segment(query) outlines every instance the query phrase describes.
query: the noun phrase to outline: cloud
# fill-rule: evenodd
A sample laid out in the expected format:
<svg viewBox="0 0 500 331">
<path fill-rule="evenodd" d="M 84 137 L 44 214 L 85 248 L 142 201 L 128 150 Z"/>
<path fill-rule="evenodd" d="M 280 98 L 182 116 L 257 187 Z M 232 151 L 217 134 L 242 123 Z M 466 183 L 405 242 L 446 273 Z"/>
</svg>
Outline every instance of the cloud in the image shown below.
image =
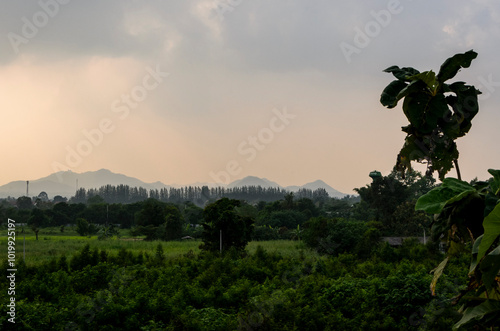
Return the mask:
<svg viewBox="0 0 500 331">
<path fill-rule="evenodd" d="M 245 165 L 245 175 L 257 174 L 288 184 L 316 179 L 303 179 L 311 165 L 315 163 L 315 174 L 346 192 L 365 183 L 365 171 L 390 169 L 402 142 L 401 128 L 406 120 L 399 110 L 385 110 L 378 102 L 380 92 L 393 78 L 382 70 L 392 65 L 411 66 L 421 70 L 438 69 L 443 61 L 455 53 L 473 48 L 480 54 L 471 67 L 456 77 L 479 86 L 489 79 L 500 82 L 500 72 L 496 69 L 500 23 L 500 5 L 491 0 L 435 2 L 399 0 L 397 12 L 385 19 L 381 17 L 396 0 L 336 2 L 327 0 L 308 1 L 226 0 L 150 1 L 82 1 L 40 0 L 38 1 L 0 1 L 0 71 L 2 77 L 0 106 L 9 110 L 0 128 L 14 137 L 29 155 L 40 155 L 37 168 L 28 163 L 29 156 L 13 163 L 6 170 L 12 180 L 27 177 L 24 172 L 47 174 L 53 161 L 64 159 L 67 145 L 75 146 L 82 137 L 82 130 L 94 128 L 104 116 L 116 121 L 117 129 L 76 171 L 107 167 L 152 181 L 157 180 L 187 182 L 210 180 L 208 173 L 226 165 L 229 160 L 239 157 L 236 149 L 240 142 L 267 125 L 272 109 L 286 106 L 297 114 L 297 120 L 253 163 Z M 112 103 L 141 83 L 147 67 L 158 66 L 171 73 L 122 123 L 111 109 Z M 40 3 L 51 4 L 60 3 L 57 13 L 31 37 L 15 52 L 8 37 L 10 33 L 23 34 L 23 26 L 43 9 Z M 495 83 L 489 97 L 482 101 L 481 112 L 473 125 L 487 132 L 499 118 L 495 108 L 500 99 Z M 466 155 L 473 144 L 489 146 L 484 132 L 471 137 L 462 154 Z M 348 62 L 340 46 L 343 41 L 359 49 Z M 357 34 L 372 28 L 364 46 L 356 45 Z M 16 159 L 17 149 L 9 146 L 4 153 L 7 158 Z M 124 160 L 131 152 L 140 155 L 144 162 L 139 159 Z M 221 3 L 232 6 L 221 17 Z M 490 141 L 497 141 L 497 131 L 489 133 Z M 179 159 L 164 151 L 179 151 Z M 464 161 L 465 170 L 475 168 Z M 44 145 L 36 137 L 45 137 Z"/>
</svg>

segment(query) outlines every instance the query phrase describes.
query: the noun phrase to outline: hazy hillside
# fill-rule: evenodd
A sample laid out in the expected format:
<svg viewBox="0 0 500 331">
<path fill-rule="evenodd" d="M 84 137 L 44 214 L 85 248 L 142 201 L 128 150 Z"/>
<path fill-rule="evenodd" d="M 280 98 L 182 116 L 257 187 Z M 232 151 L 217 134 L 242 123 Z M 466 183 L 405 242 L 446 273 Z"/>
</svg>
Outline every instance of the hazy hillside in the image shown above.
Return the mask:
<svg viewBox="0 0 500 331">
<path fill-rule="evenodd" d="M 227 185 L 228 188 L 230 188 L 248 186 L 260 186 L 264 188 L 272 188 L 270 187 L 278 188 L 282 188 L 280 185 L 275 182 L 269 180 L 265 178 L 261 178 L 253 176 L 248 176 L 244 178 L 243 179 L 237 180 Z"/>
<path fill-rule="evenodd" d="M 29 196 L 35 196 L 44 190 L 51 199 L 57 195 L 68 197 L 74 196 L 77 188 L 86 188 L 84 189 L 98 188 L 105 185 L 127 185 L 131 187 L 142 187 L 148 190 L 153 189 L 161 189 L 167 187 L 181 187 L 178 185 L 167 185 L 161 182 L 147 183 L 135 178 L 120 174 L 114 173 L 106 169 L 81 173 L 77 173 L 70 171 L 61 171 L 39 179 L 29 181 Z M 260 186 L 264 188 L 276 188 L 285 189 L 289 191 L 295 192 L 302 188 L 313 190 L 323 188 L 328 192 L 331 197 L 341 198 L 347 195 L 336 190 L 332 187 L 321 180 L 319 180 L 300 186 L 289 186 L 285 188 L 273 181 L 263 178 L 252 176 L 247 177 L 237 180 L 227 185 L 227 188 L 231 188 L 247 186 Z M 21 180 L 11 182 L 0 187 L 0 198 L 4 198 L 8 196 L 15 197 L 26 195 L 26 181 Z M 196 183 L 189 185 L 183 185 L 182 187 L 186 186 L 200 187 L 206 185 L 210 187 L 220 186 L 215 184 L 205 183 Z"/>
<path fill-rule="evenodd" d="M 160 182 L 150 183 L 146 183 L 138 179 L 121 174 L 114 173 L 106 169 L 100 169 L 102 170 L 81 173 L 77 173 L 70 171 L 63 171 L 52 174 L 46 177 L 34 180 L 30 180 L 29 187 L 29 196 L 35 196 L 44 190 L 48 195 L 50 199 L 57 195 L 68 197 L 74 196 L 77 187 L 89 189 L 92 188 L 98 188 L 105 185 L 112 185 L 116 186 L 121 184 L 133 187 L 142 187 L 148 189 L 160 189 L 168 186 Z M 26 194 L 26 181 L 16 181 L 0 186 L 0 197 L 4 198 L 8 196 L 18 197 Z"/>
<path fill-rule="evenodd" d="M 300 188 L 304 188 L 309 189 L 314 191 L 315 190 L 320 188 L 324 188 L 328 193 L 330 197 L 341 198 L 347 195 L 347 194 L 340 192 L 327 184 L 323 181 L 321 180 L 317 180 L 315 181 L 304 185 Z"/>
</svg>

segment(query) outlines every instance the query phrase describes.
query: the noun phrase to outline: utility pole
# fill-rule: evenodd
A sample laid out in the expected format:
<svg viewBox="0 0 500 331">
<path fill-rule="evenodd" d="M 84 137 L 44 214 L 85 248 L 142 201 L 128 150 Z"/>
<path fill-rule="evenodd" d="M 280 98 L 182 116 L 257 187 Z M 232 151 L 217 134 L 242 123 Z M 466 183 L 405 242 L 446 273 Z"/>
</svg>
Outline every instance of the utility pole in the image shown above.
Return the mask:
<svg viewBox="0 0 500 331">
<path fill-rule="evenodd" d="M 27 186 L 26 187 L 26 196 L 29 197 L 29 181 L 26 181 Z"/>
</svg>

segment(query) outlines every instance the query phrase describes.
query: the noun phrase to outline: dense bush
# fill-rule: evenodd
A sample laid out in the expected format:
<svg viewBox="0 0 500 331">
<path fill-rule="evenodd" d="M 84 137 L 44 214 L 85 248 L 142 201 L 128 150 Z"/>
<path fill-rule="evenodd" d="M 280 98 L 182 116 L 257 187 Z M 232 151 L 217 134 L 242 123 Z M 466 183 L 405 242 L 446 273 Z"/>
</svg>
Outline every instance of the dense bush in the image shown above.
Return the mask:
<svg viewBox="0 0 500 331">
<path fill-rule="evenodd" d="M 467 276 L 460 273 L 461 266 L 468 264 L 466 259 L 455 259 L 449 274 L 445 275 L 439 298 L 431 298 L 428 287 L 430 281 L 429 266 L 437 262 L 430 254 L 426 257 L 429 261 L 417 262 L 403 258 L 400 262 L 385 262 L 375 255 L 366 260 L 361 260 L 354 254 L 341 254 L 336 257 L 316 257 L 303 254 L 299 259 L 268 252 L 259 246 L 254 254 L 229 252 L 221 256 L 217 253 L 203 252 L 198 255 L 191 254 L 173 259 L 165 259 L 162 248 L 160 244 L 153 255 L 133 254 L 123 249 L 115 257 L 87 246 L 71 259 L 69 265 L 64 257 L 33 269 L 21 263 L 17 266 L 19 278 L 16 290 L 16 309 L 17 313 L 15 329 L 60 330 L 64 329 L 99 330 L 123 329 L 128 330 L 182 329 L 203 330 L 232 330 L 236 329 L 363 330 L 383 329 L 388 330 L 416 330 L 423 325 L 438 329 L 448 329 L 456 320 L 456 311 L 450 304 L 449 298 L 457 293 L 452 285 Z M 0 328 L 12 328 L 5 314 L 0 319 Z M 1 296 L 0 304 L 6 305 L 8 297 Z M 1 277 L 0 286 L 6 287 L 6 277 Z M 408 249 L 415 250 L 416 244 L 411 244 Z M 2 270 L 8 269 L 4 262 Z M 401 254 L 397 248 L 395 254 Z"/>
<path fill-rule="evenodd" d="M 323 254 L 336 255 L 346 252 L 355 252 L 357 247 L 365 251 L 370 249 L 370 246 L 378 241 L 379 235 L 375 226 L 371 223 L 356 221 L 348 221 L 341 219 L 329 219 L 322 217 L 309 219 L 305 224 L 305 228 L 302 235 L 305 244 Z M 369 228 L 374 230 L 368 232 Z M 371 248 L 374 249 L 373 245 Z"/>
<path fill-rule="evenodd" d="M 223 251 L 233 247 L 239 250 L 244 249 L 251 237 L 254 222 L 252 218 L 239 211 L 238 207 L 241 207 L 242 202 L 238 200 L 223 198 L 205 207 L 203 215 L 205 221 L 202 225 L 204 229 L 202 236 L 203 243 L 199 248 L 210 251 L 218 251 L 221 245 Z"/>
</svg>

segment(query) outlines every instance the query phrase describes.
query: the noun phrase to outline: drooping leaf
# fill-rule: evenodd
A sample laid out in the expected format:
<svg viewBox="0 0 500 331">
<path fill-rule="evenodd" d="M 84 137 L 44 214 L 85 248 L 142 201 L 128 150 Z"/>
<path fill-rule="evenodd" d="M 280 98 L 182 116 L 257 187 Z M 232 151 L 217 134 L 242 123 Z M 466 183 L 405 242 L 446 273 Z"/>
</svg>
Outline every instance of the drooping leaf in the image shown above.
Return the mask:
<svg viewBox="0 0 500 331">
<path fill-rule="evenodd" d="M 440 120 L 444 118 L 446 114 L 449 110 L 445 96 L 442 94 L 438 94 L 431 97 L 427 105 L 425 113 L 425 122 L 422 131 L 427 134 L 431 134 L 437 127 Z"/>
<path fill-rule="evenodd" d="M 492 289 L 496 283 L 495 278 L 498 274 L 500 270 L 500 245 L 493 250 L 488 254 L 487 254 L 480 264 L 480 268 L 482 273 L 482 280 L 488 291 Z"/>
<path fill-rule="evenodd" d="M 474 319 L 482 319 L 485 315 L 496 312 L 500 311 L 500 301 L 487 300 L 482 303 L 476 306 L 467 308 L 464 312 L 461 320 L 454 325 L 454 329 L 458 329 L 470 321 Z"/>
<path fill-rule="evenodd" d="M 449 257 L 446 257 L 435 269 L 430 272 L 433 272 L 434 274 L 430 287 L 432 295 L 435 296 L 435 291 L 436 285 L 438 280 L 442 274 L 447 263 L 448 263 Z"/>
<path fill-rule="evenodd" d="M 484 200 L 485 202 L 485 206 L 483 214 L 483 218 L 487 216 L 493 211 L 497 204 L 499 200 L 498 196 L 494 195 L 490 192 L 487 192 L 487 193 Z"/>
<path fill-rule="evenodd" d="M 476 239 L 475 241 L 471 252 L 472 258 L 469 270 L 469 274 L 471 274 L 474 272 L 477 265 L 477 255 L 479 251 L 479 247 L 483 237 L 483 235 L 482 235 L 477 238 Z"/>
<path fill-rule="evenodd" d="M 432 148 L 433 152 L 431 155 L 432 169 L 438 172 L 440 180 L 444 180 L 445 175 L 453 168 L 453 161 L 458 159 L 459 153 L 455 142 L 444 135 L 443 137 L 434 137 L 433 142 Z"/>
<path fill-rule="evenodd" d="M 439 125 L 444 135 L 453 139 L 460 136 L 461 132 L 460 123 L 459 123 L 457 114 L 455 114 L 448 110 L 445 114 L 439 121 Z M 446 96 L 446 101 L 452 108 L 457 102 L 458 98 L 455 96 Z"/>
<path fill-rule="evenodd" d="M 459 70 L 470 66 L 472 60 L 478 55 L 474 51 L 455 55 L 444 62 L 437 76 L 432 70 L 426 71 L 421 73 L 413 68 L 400 68 L 396 66 L 390 67 L 383 71 L 393 74 L 400 82 L 392 82 L 384 91 L 381 97 L 382 104 L 390 108 L 395 107 L 399 100 L 403 99 L 403 111 L 410 123 L 401 129 L 408 134 L 405 140 L 405 144 L 398 155 L 396 166 L 397 171 L 404 171 L 411 168 L 411 162 L 415 161 L 427 164 L 427 176 L 437 171 L 441 181 L 452 168 L 459 155 L 455 139 L 463 136 L 471 129 L 473 117 L 478 113 L 477 95 L 481 93 L 472 86 L 467 85 L 463 82 L 457 82 L 450 84 L 445 84 L 446 80 L 454 77 Z M 400 83 L 409 83 L 404 86 Z"/>
<path fill-rule="evenodd" d="M 477 97 L 480 92 L 472 86 L 466 86 L 467 88 L 454 91 L 456 93 L 457 101 L 452 107 L 454 111 L 457 116 L 457 119 L 460 125 L 460 133 L 457 137 L 464 136 L 470 129 L 472 125 L 472 120 L 479 111 L 478 99 Z"/>
<path fill-rule="evenodd" d="M 457 256 L 458 255 L 463 252 L 464 252 L 465 246 L 465 244 L 461 242 L 458 242 L 451 240 L 447 251 L 447 255 L 453 257 Z"/>
<path fill-rule="evenodd" d="M 488 171 L 493 177 L 490 181 L 490 186 L 492 190 L 492 193 L 497 196 L 500 196 L 500 170 L 488 169 Z"/>
<path fill-rule="evenodd" d="M 400 68 L 397 66 L 392 66 L 384 70 L 384 72 L 391 73 L 399 80 L 401 81 L 410 82 L 410 81 L 409 77 L 413 76 L 419 73 L 419 71 L 415 69 L 410 67 L 406 67 Z"/>
<path fill-rule="evenodd" d="M 425 108 L 429 102 L 432 96 L 424 92 L 418 92 L 406 96 L 403 103 L 403 111 L 409 122 L 419 131 L 420 131 L 424 124 L 425 114 Z"/>
<path fill-rule="evenodd" d="M 438 82 L 444 82 L 449 79 L 453 78 L 458 72 L 462 68 L 468 68 L 473 60 L 477 57 L 477 53 L 471 50 L 465 53 L 460 53 L 455 55 L 448 59 L 443 63 L 437 76 Z"/>
<path fill-rule="evenodd" d="M 397 157 L 396 168 L 399 171 L 404 174 L 406 170 L 411 170 L 411 161 L 415 161 L 420 162 L 425 159 L 428 148 L 421 142 L 417 140 L 414 134 L 408 134 L 406 138 L 405 137 L 405 142 L 399 153 Z M 413 126 L 409 125 L 408 129 L 414 130 Z"/>
<path fill-rule="evenodd" d="M 399 100 L 409 95 L 414 93 L 423 91 L 426 87 L 425 83 L 419 80 L 414 80 L 403 89 L 400 92 L 397 96 L 398 101 Z"/>
<path fill-rule="evenodd" d="M 435 94 L 439 85 L 439 83 L 434 72 L 431 69 L 430 71 L 426 71 L 413 76 L 409 77 L 409 79 L 414 81 L 419 80 L 423 81 L 426 85 L 429 90 L 432 94 Z"/>
<path fill-rule="evenodd" d="M 395 80 L 390 83 L 383 91 L 380 98 L 380 102 L 385 106 L 389 108 L 394 108 L 399 100 L 398 96 L 399 94 L 407 85 L 405 82 L 399 80 Z"/>
<path fill-rule="evenodd" d="M 478 251 L 477 261 L 479 262 L 500 234 L 500 204 L 497 204 L 491 213 L 486 216 L 483 222 L 484 232 L 483 238 Z"/>
<path fill-rule="evenodd" d="M 428 213 L 435 214 L 440 213 L 446 204 L 455 202 L 460 200 L 475 192 L 475 188 L 466 182 L 453 178 L 445 178 L 442 185 L 433 189 L 418 199 L 414 210 L 422 210 Z"/>
</svg>

